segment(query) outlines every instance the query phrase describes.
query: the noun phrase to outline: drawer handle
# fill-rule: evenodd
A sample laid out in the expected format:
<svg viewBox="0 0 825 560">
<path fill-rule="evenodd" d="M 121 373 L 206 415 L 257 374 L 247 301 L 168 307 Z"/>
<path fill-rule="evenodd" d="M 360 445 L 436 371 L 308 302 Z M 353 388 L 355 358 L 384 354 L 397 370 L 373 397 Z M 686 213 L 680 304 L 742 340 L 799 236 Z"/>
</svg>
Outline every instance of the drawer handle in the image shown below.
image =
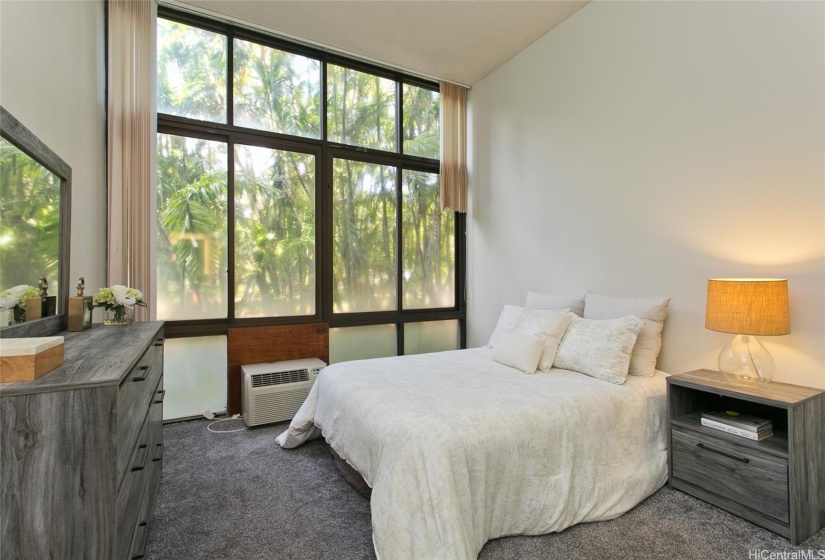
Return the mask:
<svg viewBox="0 0 825 560">
<path fill-rule="evenodd" d="M 159 461 L 162 459 L 163 451 L 163 444 L 159 442 L 156 446 L 155 450 L 155 454 L 151 461 L 155 462 Z"/>
<path fill-rule="evenodd" d="M 139 374 L 134 376 L 132 379 L 133 382 L 141 382 L 146 380 L 151 369 L 151 366 L 147 365 L 143 366 L 140 366 L 139 370 L 142 376 Z"/>
<path fill-rule="evenodd" d="M 143 521 L 137 526 L 141 533 L 140 537 L 135 541 L 135 545 L 132 551 L 131 560 L 138 560 L 144 558 L 145 554 L 146 545 L 148 537 L 148 521 Z"/>
<path fill-rule="evenodd" d="M 735 460 L 744 463 L 749 463 L 750 459 L 749 458 L 739 457 L 735 455 L 716 449 L 707 446 L 702 443 L 696 443 L 697 447 L 709 451 L 716 453 Z"/>
<path fill-rule="evenodd" d="M 156 395 L 159 395 L 159 398 L 153 401 L 155 405 L 156 404 L 162 404 L 164 401 L 166 390 L 161 390 L 156 392 Z"/>
<path fill-rule="evenodd" d="M 165 339 L 166 338 L 159 338 L 154 342 L 154 346 L 158 347 L 162 347 L 164 345 Z"/>
<path fill-rule="evenodd" d="M 138 447 L 139 451 L 142 450 L 142 454 L 140 462 L 131 468 L 132 472 L 139 471 L 145 468 L 146 461 L 148 456 L 149 449 L 147 444 L 143 444 Z"/>
</svg>

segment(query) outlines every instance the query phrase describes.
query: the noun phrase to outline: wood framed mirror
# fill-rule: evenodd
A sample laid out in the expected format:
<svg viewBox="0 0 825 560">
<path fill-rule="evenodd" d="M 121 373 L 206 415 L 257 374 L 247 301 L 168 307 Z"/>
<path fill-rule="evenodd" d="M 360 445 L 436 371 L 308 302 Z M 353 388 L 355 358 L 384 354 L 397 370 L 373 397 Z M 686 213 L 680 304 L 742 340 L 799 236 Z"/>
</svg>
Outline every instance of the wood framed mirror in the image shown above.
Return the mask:
<svg viewBox="0 0 825 560">
<path fill-rule="evenodd" d="M 0 292 L 21 284 L 36 286 L 39 278 L 44 276 L 48 279 L 49 295 L 57 295 L 57 314 L 0 328 L 0 338 L 48 336 L 67 328 L 66 309 L 69 293 L 71 186 L 71 168 L 19 121 L 0 105 Z"/>
</svg>

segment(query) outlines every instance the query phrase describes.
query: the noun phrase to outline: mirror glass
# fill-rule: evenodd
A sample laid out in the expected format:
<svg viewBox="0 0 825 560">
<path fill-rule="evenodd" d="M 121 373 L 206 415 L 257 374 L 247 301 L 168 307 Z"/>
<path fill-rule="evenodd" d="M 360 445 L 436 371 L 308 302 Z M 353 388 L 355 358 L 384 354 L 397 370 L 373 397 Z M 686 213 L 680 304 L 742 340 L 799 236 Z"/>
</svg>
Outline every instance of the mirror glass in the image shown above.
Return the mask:
<svg viewBox="0 0 825 560">
<path fill-rule="evenodd" d="M 4 331 L 2 336 L 46 336 L 65 328 L 65 312 L 68 294 L 70 183 L 72 174 L 69 166 L 4 109 L 0 106 L 0 294 L 19 286 L 31 286 L 38 290 L 38 280 L 43 277 L 47 278 L 48 294 L 57 298 L 56 314 L 40 319 L 31 318 L 41 313 L 25 313 L 27 321 L 17 324 L 13 321 L 24 318 L 19 305 L 16 313 L 0 309 L 0 326 Z M 4 297 L 1 304 L 8 304 L 14 297 Z"/>
<path fill-rule="evenodd" d="M 54 295 L 59 294 L 60 204 L 61 179 L 41 164 L 4 138 L 0 137 L 0 292 L 19 285 L 31 285 L 36 287 L 38 278 L 45 276 L 48 280 L 49 294 Z M 57 302 L 60 310 L 62 302 Z"/>
</svg>

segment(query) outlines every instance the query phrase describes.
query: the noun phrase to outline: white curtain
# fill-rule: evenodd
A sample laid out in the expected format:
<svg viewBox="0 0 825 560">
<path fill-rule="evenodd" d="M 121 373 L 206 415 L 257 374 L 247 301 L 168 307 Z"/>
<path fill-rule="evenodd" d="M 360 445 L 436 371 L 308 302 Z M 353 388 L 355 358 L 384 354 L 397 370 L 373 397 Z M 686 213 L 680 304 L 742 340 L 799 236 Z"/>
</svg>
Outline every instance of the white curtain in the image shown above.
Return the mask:
<svg viewBox="0 0 825 560">
<path fill-rule="evenodd" d="M 440 86 L 441 100 L 440 128 L 441 134 L 441 163 L 440 170 L 441 208 L 463 212 L 467 212 L 467 156 L 466 152 L 467 88 L 445 82 L 441 82 Z"/>
<path fill-rule="evenodd" d="M 135 307 L 135 320 L 146 320 L 150 318 L 156 293 L 154 285 L 155 232 L 156 207 L 155 200 L 156 115 L 155 104 L 155 34 L 156 8 L 153 0 L 108 0 L 108 106 L 108 285 L 123 284 L 142 290 L 150 308 Z"/>
</svg>

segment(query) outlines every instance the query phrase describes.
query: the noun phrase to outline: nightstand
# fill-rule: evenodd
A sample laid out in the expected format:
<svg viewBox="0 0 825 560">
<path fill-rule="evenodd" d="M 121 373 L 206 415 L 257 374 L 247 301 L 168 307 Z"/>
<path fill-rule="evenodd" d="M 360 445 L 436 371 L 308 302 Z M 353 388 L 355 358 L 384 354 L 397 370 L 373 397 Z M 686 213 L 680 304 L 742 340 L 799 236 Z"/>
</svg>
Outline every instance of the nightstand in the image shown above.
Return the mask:
<svg viewBox="0 0 825 560">
<path fill-rule="evenodd" d="M 746 382 L 733 375 L 707 370 L 697 370 L 668 377 L 668 415 L 670 426 L 668 454 L 669 485 L 721 508 L 790 539 L 796 546 L 825 526 L 825 391 L 791 384 Z M 701 411 L 720 411 L 731 410 L 772 420 L 774 434 L 760 442 L 701 426 Z"/>
</svg>

